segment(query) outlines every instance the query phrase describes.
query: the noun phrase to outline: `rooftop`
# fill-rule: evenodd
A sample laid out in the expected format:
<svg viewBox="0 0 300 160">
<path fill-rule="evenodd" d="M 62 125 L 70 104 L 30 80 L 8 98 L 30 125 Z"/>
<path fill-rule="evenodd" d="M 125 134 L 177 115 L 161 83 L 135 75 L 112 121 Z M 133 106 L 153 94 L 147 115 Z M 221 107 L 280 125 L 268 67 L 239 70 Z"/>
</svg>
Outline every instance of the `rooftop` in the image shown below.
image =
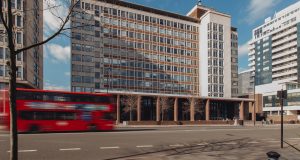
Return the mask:
<svg viewBox="0 0 300 160">
<path fill-rule="evenodd" d="M 96 0 L 98 1 L 107 3 L 117 5 L 124 7 L 130 8 L 143 11 L 152 13 L 156 14 L 170 17 L 183 20 L 192 22 L 197 23 L 201 22 L 200 21 L 200 20 L 190 17 L 167 11 L 157 9 L 145 6 L 138 4 L 128 2 L 119 0 Z"/>
</svg>

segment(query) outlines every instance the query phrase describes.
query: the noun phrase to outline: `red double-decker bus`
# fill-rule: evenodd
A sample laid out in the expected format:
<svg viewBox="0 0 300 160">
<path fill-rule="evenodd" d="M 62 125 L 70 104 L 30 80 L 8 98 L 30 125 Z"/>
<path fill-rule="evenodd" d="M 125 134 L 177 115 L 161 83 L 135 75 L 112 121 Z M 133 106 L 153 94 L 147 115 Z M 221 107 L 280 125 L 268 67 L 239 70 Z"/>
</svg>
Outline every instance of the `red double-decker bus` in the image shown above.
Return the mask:
<svg viewBox="0 0 300 160">
<path fill-rule="evenodd" d="M 114 118 L 115 106 L 112 102 L 112 96 L 105 94 L 99 94 L 56 91 L 43 90 L 27 89 L 17 89 L 16 104 L 17 104 L 18 130 L 20 132 L 45 132 L 68 131 L 92 131 L 103 130 L 105 131 L 114 129 Z M 9 128 L 9 120 L 10 116 L 9 111 L 9 102 L 7 90 L 2 90 L 0 94 L 0 116 L 3 123 Z"/>
</svg>

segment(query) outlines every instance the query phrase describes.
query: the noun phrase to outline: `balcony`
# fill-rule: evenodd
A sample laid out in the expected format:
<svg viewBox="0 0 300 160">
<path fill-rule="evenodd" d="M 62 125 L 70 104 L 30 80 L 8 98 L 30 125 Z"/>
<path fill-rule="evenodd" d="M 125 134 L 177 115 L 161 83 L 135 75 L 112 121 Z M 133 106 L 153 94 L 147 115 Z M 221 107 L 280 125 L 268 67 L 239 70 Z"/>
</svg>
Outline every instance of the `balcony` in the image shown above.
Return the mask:
<svg viewBox="0 0 300 160">
<path fill-rule="evenodd" d="M 295 53 L 297 53 L 297 49 L 295 46 L 295 48 L 284 51 L 280 53 L 274 54 L 272 57 L 272 59 L 276 59 L 282 57 L 286 57 L 288 55 Z"/>
<path fill-rule="evenodd" d="M 255 65 L 255 61 L 253 61 L 249 63 L 248 66 L 250 67 Z"/>
<path fill-rule="evenodd" d="M 253 61 L 255 58 L 255 56 L 249 56 L 248 61 Z"/>
<path fill-rule="evenodd" d="M 272 78 L 277 78 L 283 76 L 289 75 L 292 74 L 296 74 L 297 73 L 297 69 L 292 69 L 290 70 L 276 73 L 273 73 Z"/>
<path fill-rule="evenodd" d="M 290 68 L 295 67 L 297 66 L 297 62 L 291 62 L 293 63 L 289 63 L 285 65 L 281 65 L 277 67 L 273 67 L 272 72 L 273 70 L 273 72 L 282 70 Z"/>
<path fill-rule="evenodd" d="M 297 29 L 298 28 L 294 27 L 293 28 L 278 34 L 272 37 L 272 41 L 278 40 L 278 39 L 286 36 L 290 34 L 295 33 L 296 35 Z"/>
<path fill-rule="evenodd" d="M 292 41 L 294 42 L 288 43 L 286 44 L 276 48 L 273 48 L 272 51 L 274 53 L 278 52 L 285 49 L 290 48 L 294 46 L 296 47 L 297 45 L 297 41 Z"/>
<path fill-rule="evenodd" d="M 280 40 L 273 43 L 272 42 L 272 47 L 279 46 L 277 45 L 282 45 L 284 43 L 292 40 L 296 40 L 297 38 L 297 34 L 294 34 L 294 35 L 287 37 L 284 38 Z"/>
<path fill-rule="evenodd" d="M 250 56 L 251 56 L 255 54 L 255 50 L 249 50 L 251 51 L 247 54 Z"/>
<path fill-rule="evenodd" d="M 279 60 L 273 60 L 272 63 L 273 66 L 278 64 L 285 63 L 290 61 L 297 60 L 297 55 L 286 56 L 285 54 L 284 58 L 279 59 L 281 58 L 277 59 Z"/>
</svg>

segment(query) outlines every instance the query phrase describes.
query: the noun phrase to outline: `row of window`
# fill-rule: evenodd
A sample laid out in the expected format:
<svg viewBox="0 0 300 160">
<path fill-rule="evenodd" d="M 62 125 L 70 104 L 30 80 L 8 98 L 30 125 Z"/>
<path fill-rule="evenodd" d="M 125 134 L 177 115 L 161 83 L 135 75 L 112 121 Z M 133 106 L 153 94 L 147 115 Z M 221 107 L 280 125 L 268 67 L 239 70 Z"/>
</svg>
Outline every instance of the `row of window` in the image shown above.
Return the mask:
<svg viewBox="0 0 300 160">
<path fill-rule="evenodd" d="M 137 23 L 127 21 L 123 20 L 112 19 L 107 17 L 103 17 L 101 21 L 102 21 L 101 23 L 110 25 L 123 27 L 127 28 L 134 29 L 141 31 L 145 31 L 153 33 L 159 33 L 165 35 L 173 36 L 179 38 L 184 38 L 196 40 L 198 39 L 196 34 L 193 34 L 182 31 L 183 32 L 176 30 L 172 30 L 160 27 L 155 26 L 145 25 Z M 101 27 L 100 23 L 99 21 L 95 20 L 95 27 Z M 102 30 L 106 30 L 109 28 L 105 28 Z"/>
<path fill-rule="evenodd" d="M 208 69 L 208 74 L 219 75 L 223 75 L 223 68 L 213 67 L 214 68 L 210 67 Z"/>
<path fill-rule="evenodd" d="M 173 28 L 183 29 L 196 32 L 197 30 L 198 32 L 198 27 L 190 25 L 172 21 L 161 19 L 154 17 L 134 13 L 120 10 L 112 8 L 105 7 L 88 3 L 82 2 L 82 3 L 77 5 L 76 8 L 81 8 L 87 10 L 94 10 L 95 12 L 95 16 L 99 17 L 101 13 L 107 14 L 109 15 L 116 16 L 133 20 L 141 21 L 145 22 L 158 24 L 162 26 L 175 27 Z"/>
<path fill-rule="evenodd" d="M 138 42 L 127 41 L 127 42 L 121 40 L 115 39 L 108 39 L 104 38 L 102 42 L 106 45 L 104 49 L 103 49 L 105 53 L 109 53 L 112 52 L 114 53 L 119 52 L 118 49 L 119 47 L 126 48 L 130 48 L 131 50 L 127 51 L 126 49 L 120 49 L 121 54 L 129 52 L 131 53 L 134 52 L 132 49 L 137 49 L 137 48 L 147 50 L 159 52 L 161 52 L 173 54 L 180 54 L 186 56 L 197 56 L 198 52 L 190 49 L 183 49 L 173 48 L 171 45 L 170 47 L 168 46 L 152 44 L 148 43 Z M 190 45 L 190 43 L 188 44 L 187 42 L 187 45 Z M 142 52 L 140 51 L 135 51 L 137 52 Z M 115 48 L 111 47 L 114 46 L 115 46 Z"/>
<path fill-rule="evenodd" d="M 72 78 L 72 82 L 79 83 L 94 83 L 94 77 L 87 76 L 83 76 L 73 75 Z"/>
<path fill-rule="evenodd" d="M 146 80 L 140 81 L 133 80 L 119 79 L 110 79 L 108 83 L 106 82 L 108 81 L 104 81 L 103 84 L 106 84 L 103 86 L 110 88 L 115 88 L 115 86 L 119 86 L 136 87 L 149 87 L 163 89 L 180 90 L 192 90 L 194 86 L 186 84 L 168 83 L 158 82 L 144 81 Z M 96 83 L 97 85 L 95 86 L 98 86 L 98 84 Z"/>
<path fill-rule="evenodd" d="M 224 90 L 224 86 L 223 85 L 219 85 L 215 84 L 213 85 L 209 85 L 208 88 L 208 92 L 222 92 L 223 94 Z"/>
<path fill-rule="evenodd" d="M 119 43 L 120 45 L 123 44 L 126 46 L 126 41 L 129 41 L 127 40 L 119 39 L 120 37 L 127 38 L 131 38 L 140 42 L 141 41 L 145 41 L 157 43 L 163 43 L 169 45 L 176 46 L 180 46 L 197 49 L 198 48 L 198 44 L 190 41 L 192 39 L 180 40 L 169 38 L 162 36 L 151 35 L 129 31 L 122 31 L 115 29 L 113 29 L 113 36 L 121 36 L 117 39 L 109 38 L 109 36 L 106 36 L 103 40 L 104 44 L 110 43 L 118 45 L 117 44 Z M 106 33 L 111 33 L 110 31 Z M 145 49 L 147 48 L 146 46 Z"/>
<path fill-rule="evenodd" d="M 121 59 L 114 59 L 104 58 L 103 61 L 103 63 L 107 64 L 111 64 L 124 66 L 141 67 L 149 65 L 155 65 L 157 64 L 146 63 L 148 62 L 143 62 L 135 60 L 129 61 L 131 60 Z M 197 63 L 197 61 L 189 59 L 181 58 L 170 57 L 162 55 L 158 56 L 156 55 L 154 55 L 158 57 L 154 57 L 153 55 L 152 59 L 150 56 L 149 59 L 154 60 L 160 60 L 160 62 L 178 63 L 180 63 L 182 65 L 196 65 Z M 221 59 L 220 58 L 220 63 L 223 63 Z M 136 63 L 135 65 L 133 64 Z"/>
<path fill-rule="evenodd" d="M 218 59 L 220 60 L 213 58 L 215 59 L 210 59 L 212 58 L 208 59 L 208 66 L 218 66 L 223 67 L 224 66 L 224 62 L 223 64 L 224 60 L 222 59 Z"/>
<path fill-rule="evenodd" d="M 9 49 L 7 48 L 0 47 L 0 60 L 5 59 L 5 60 L 9 60 L 10 56 Z M 18 61 L 22 61 L 22 53 L 18 53 L 20 54 L 17 54 L 16 59 Z"/>
<path fill-rule="evenodd" d="M 220 84 L 224 84 L 223 78 L 225 78 L 223 76 L 217 77 L 219 76 L 209 76 L 208 79 L 208 83 L 215 83 Z"/>
<path fill-rule="evenodd" d="M 0 77 L 4 76 L 7 77 L 9 76 L 9 70 L 8 66 L 0 65 Z M 22 76 L 22 67 L 17 67 L 17 73 L 16 71 L 17 77 L 17 78 L 21 78 Z"/>
</svg>

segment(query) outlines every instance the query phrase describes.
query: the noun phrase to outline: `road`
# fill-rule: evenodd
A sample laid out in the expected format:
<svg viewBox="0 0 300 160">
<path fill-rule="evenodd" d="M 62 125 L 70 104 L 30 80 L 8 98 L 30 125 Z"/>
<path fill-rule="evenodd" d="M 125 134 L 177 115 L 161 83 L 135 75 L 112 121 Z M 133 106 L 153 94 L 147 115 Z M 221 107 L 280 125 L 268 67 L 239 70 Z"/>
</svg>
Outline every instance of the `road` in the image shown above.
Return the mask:
<svg viewBox="0 0 300 160">
<path fill-rule="evenodd" d="M 285 129 L 285 140 L 288 144 L 285 143 L 284 149 L 280 149 L 279 134 L 281 129 L 277 126 L 267 127 L 232 127 L 228 126 L 224 127 L 176 127 L 158 128 L 154 127 L 148 128 L 121 128 L 112 132 L 90 132 L 68 133 L 53 133 L 31 134 L 19 134 L 19 154 L 20 160 L 90 160 L 137 159 L 218 159 L 222 156 L 222 159 L 266 159 L 266 152 L 274 150 L 280 153 L 284 159 L 300 159 L 300 152 L 296 150 L 300 147 L 300 126 L 287 126 Z M 9 155 L 9 143 L 8 134 L 0 133 L 0 160 L 8 159 Z"/>
</svg>

